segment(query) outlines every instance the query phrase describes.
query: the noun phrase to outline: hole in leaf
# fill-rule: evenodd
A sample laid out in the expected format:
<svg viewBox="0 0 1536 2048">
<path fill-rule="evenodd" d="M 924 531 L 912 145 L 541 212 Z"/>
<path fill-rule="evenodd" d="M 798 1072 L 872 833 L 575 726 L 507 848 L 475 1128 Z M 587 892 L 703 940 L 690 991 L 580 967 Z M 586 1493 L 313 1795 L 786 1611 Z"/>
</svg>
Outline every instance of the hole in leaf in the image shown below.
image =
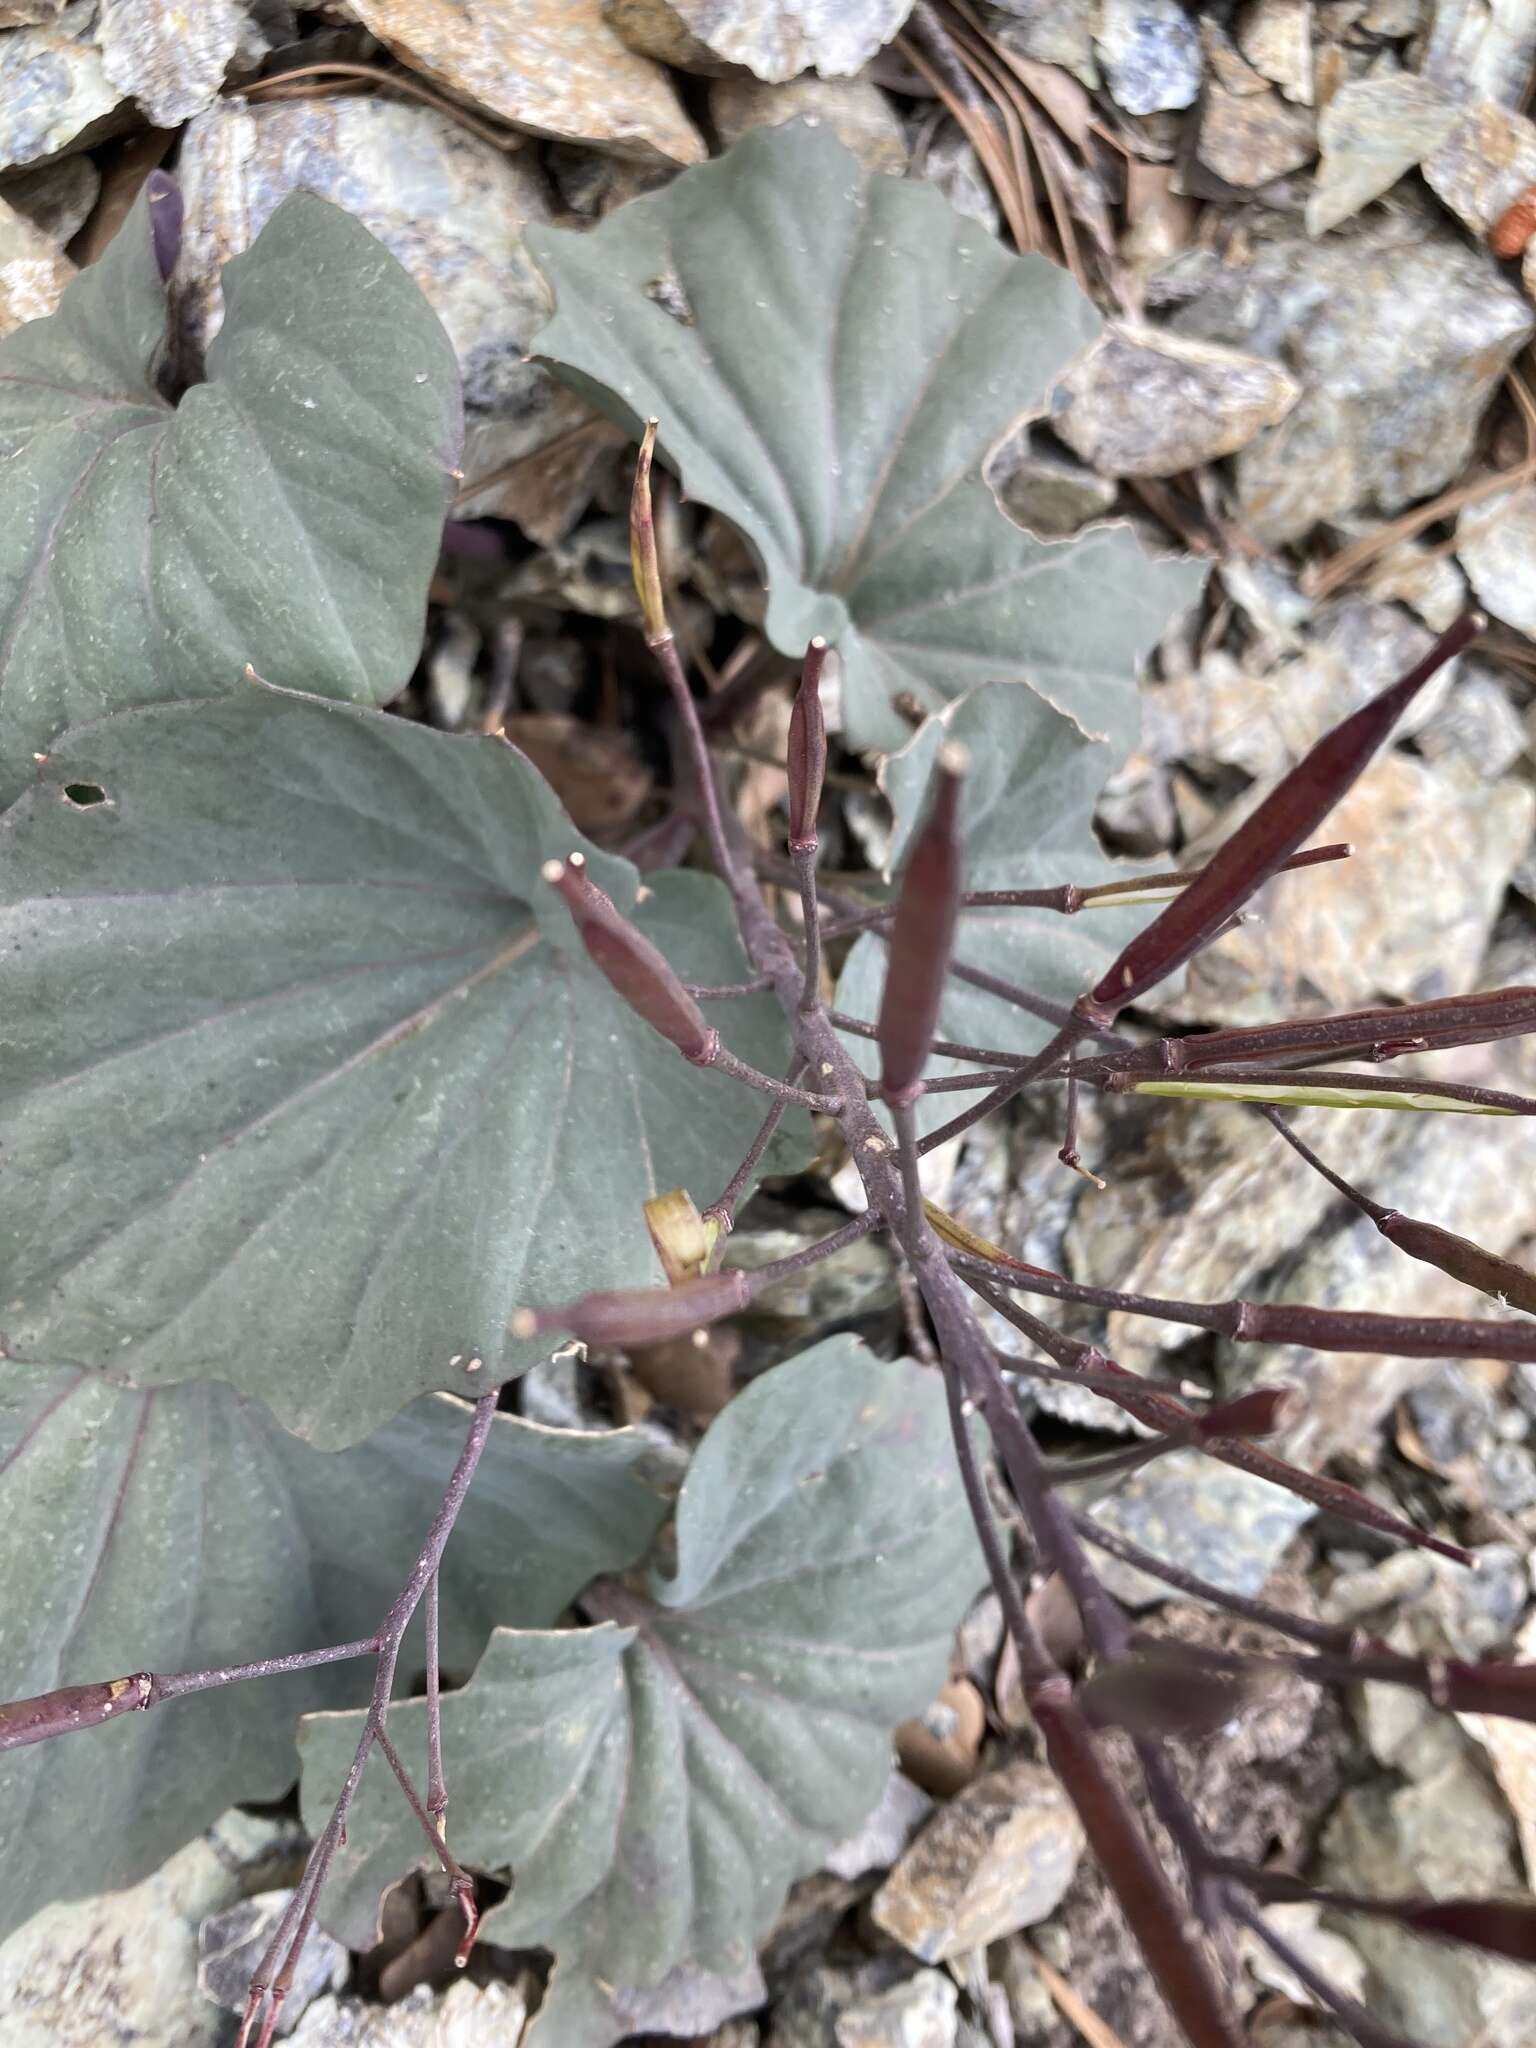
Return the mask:
<svg viewBox="0 0 1536 2048">
<path fill-rule="evenodd" d="M 106 792 L 100 785 L 84 782 L 73 782 L 64 786 L 63 793 L 65 801 L 77 808 L 88 808 L 108 801 Z"/>
</svg>

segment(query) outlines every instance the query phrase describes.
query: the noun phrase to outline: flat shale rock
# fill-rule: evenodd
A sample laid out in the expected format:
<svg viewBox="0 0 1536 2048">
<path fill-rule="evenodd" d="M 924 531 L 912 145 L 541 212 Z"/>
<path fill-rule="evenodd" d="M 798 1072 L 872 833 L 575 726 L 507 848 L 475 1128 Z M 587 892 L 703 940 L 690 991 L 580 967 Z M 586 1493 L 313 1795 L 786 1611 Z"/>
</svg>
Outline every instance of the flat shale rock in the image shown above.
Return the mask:
<svg viewBox="0 0 1536 2048">
<path fill-rule="evenodd" d="M 1236 34 L 1237 47 L 1254 69 L 1278 87 L 1286 98 L 1300 105 L 1313 104 L 1313 0 L 1250 0 L 1239 18 Z"/>
<path fill-rule="evenodd" d="M 349 0 L 350 11 L 404 63 L 499 120 L 553 139 L 580 142 L 643 159 L 683 165 L 703 159 L 705 148 L 662 69 L 629 47 L 604 17 L 602 0 Z"/>
<path fill-rule="evenodd" d="M 631 47 L 659 61 L 694 68 L 740 65 L 765 82 L 784 82 L 811 67 L 827 78 L 854 75 L 899 32 L 911 10 L 913 0 L 604 0 L 605 17 Z"/>
<path fill-rule="evenodd" d="M 1093 45 L 1099 10 L 1088 0 L 989 0 L 983 0 L 980 10 L 990 34 L 1005 49 L 1021 57 L 1061 66 L 1092 91 L 1101 84 L 1101 73 Z"/>
<path fill-rule="evenodd" d="M 19 28 L 0 39 L 0 168 L 37 162 L 112 132 L 124 95 L 107 76 L 100 50 L 92 38 L 96 12 L 94 0 L 76 0 L 38 27 Z"/>
<path fill-rule="evenodd" d="M 1422 174 L 1433 191 L 1474 235 L 1483 236 L 1499 216 L 1536 177 L 1536 123 L 1486 98 L 1460 110 L 1448 133 L 1422 161 Z"/>
<path fill-rule="evenodd" d="M 1053 1774 L 1038 1764 L 1017 1762 L 977 1780 L 942 1808 L 907 1850 L 871 1904 L 874 1922 L 924 1962 L 938 1962 L 987 1944 L 1044 1918 L 1062 1900 L 1085 1843 L 1080 1821 Z"/>
<path fill-rule="evenodd" d="M 0 334 L 8 333 L 25 322 L 53 312 L 76 267 L 63 255 L 58 246 L 9 204 L 0 199 Z"/>
<path fill-rule="evenodd" d="M 1213 82 L 1208 84 L 1202 104 L 1196 147 L 1199 162 L 1228 185 L 1246 190 L 1264 186 L 1310 162 L 1316 153 L 1316 128 L 1311 110 L 1290 103 L 1277 92 L 1234 93 Z"/>
<path fill-rule="evenodd" d="M 1028 424 L 1014 431 L 987 460 L 986 479 L 1004 511 L 1017 524 L 1044 538 L 1067 537 L 1112 510 L 1120 493 L 1115 478 L 1099 474 L 1059 450 L 1037 444 Z"/>
<path fill-rule="evenodd" d="M 769 86 L 749 77 L 721 78 L 711 83 L 708 99 L 709 117 L 723 149 L 753 128 L 777 126 L 798 118 L 810 125 L 827 128 L 869 171 L 900 175 L 907 169 L 907 148 L 903 127 L 889 98 L 869 79 L 823 79 L 810 72 L 783 85 Z"/>
<path fill-rule="evenodd" d="M 1377 1895 L 1483 1896 L 1516 1890 L 1521 1882 L 1509 1816 L 1484 1776 L 1472 1763 L 1458 1756 L 1432 1777 L 1394 1789 L 1388 1782 L 1373 1782 L 1346 1793 L 1325 1832 L 1319 1882 L 1337 1889 Z M 1389 1920 L 1355 1916 L 1339 1921 L 1367 1963 L 1367 2002 L 1387 2025 L 1407 2030 L 1428 2048 L 1527 2048 L 1536 2035 L 1536 1974 L 1461 1946 L 1418 1938 Z"/>
<path fill-rule="evenodd" d="M 1335 1135 L 1312 1141 L 1323 1160 L 1338 1165 L 1379 1201 L 1442 1226 L 1502 1254 L 1514 1254 L 1536 1226 L 1536 1138 L 1527 1119 L 1444 1116 L 1395 1117 L 1366 1111 L 1334 1113 Z M 1291 1347 L 1221 1346 L 1217 1364 L 1224 1385 L 1289 1383 L 1305 1397 L 1299 1419 L 1273 1446 L 1284 1456 L 1314 1468 L 1339 1452 L 1367 1444 L 1401 1397 L 1436 1373 L 1437 1361 Z M 1495 1313 L 1493 1305 L 1435 1268 L 1404 1257 L 1362 1216 L 1317 1239 L 1281 1273 L 1279 1285 L 1253 1290 L 1257 1296 L 1401 1316 L 1476 1316 Z M 1358 1168 L 1355 1124 L 1368 1118 L 1402 1127 L 1385 1158 L 1367 1172 Z M 1531 1079 L 1517 1070 L 1487 1077 L 1493 1084 L 1529 1089 Z"/>
<path fill-rule="evenodd" d="M 1351 861 L 1313 870 L 1302 883 L 1282 876 L 1265 886 L 1254 906 L 1259 918 L 1219 939 L 1191 964 L 1185 995 L 1159 1009 L 1188 1021 L 1253 1024 L 1315 1005 L 1341 1010 L 1386 999 L 1423 1001 L 1473 986 L 1503 893 L 1530 843 L 1533 799 L 1529 788 L 1511 776 L 1492 783 L 1480 804 L 1469 806 L 1462 777 L 1397 751 L 1379 757 L 1329 816 L 1328 832 L 1357 848 Z M 1226 839 L 1260 794 L 1256 789 L 1221 818 L 1212 842 Z M 1191 861 L 1210 850 L 1195 847 Z M 1484 1121 L 1458 1116 L 1458 1124 Z"/>
<path fill-rule="evenodd" d="M 1126 113 L 1141 115 L 1191 106 L 1199 92 L 1203 66 L 1199 33 L 1189 13 L 1175 0 L 1103 0 L 1094 44 L 1111 97 Z"/>
<path fill-rule="evenodd" d="M 180 2048 L 219 2048 L 227 2036 L 227 2016 L 205 1998 L 198 1984 L 196 1925 L 239 1899 L 266 1853 L 280 1842 L 282 1827 L 235 1812 L 226 1816 L 141 1883 L 123 1891 L 46 1906 L 0 1945 L 0 2040 L 9 2048 Z"/>
<path fill-rule="evenodd" d="M 1459 109 L 1448 93 L 1412 73 L 1392 73 L 1348 82 L 1339 88 L 1319 117 L 1318 132 L 1321 160 L 1305 216 L 1309 234 L 1321 235 L 1388 191 L 1401 177 L 1442 144 L 1458 124 Z"/>
<path fill-rule="evenodd" d="M 358 217 L 409 271 L 437 313 L 455 348 L 465 389 L 465 475 L 473 479 L 540 448 L 593 418 L 586 406 L 523 356 L 549 309 L 548 287 L 522 245 L 525 224 L 549 217 L 548 201 L 537 171 L 520 157 L 504 155 L 435 110 L 387 98 L 338 98 L 256 104 L 230 97 L 193 121 L 184 134 L 179 173 L 187 209 L 182 248 L 173 283 L 192 344 L 204 347 L 222 318 L 219 267 L 251 242 L 288 191 L 304 189 L 336 202 Z M 460 509 L 464 513 L 496 512 L 519 522 L 534 540 L 553 544 L 582 509 L 609 436 L 595 427 L 549 462 L 534 462 Z"/>
<path fill-rule="evenodd" d="M 1236 480 L 1245 523 L 1256 538 L 1272 546 L 1299 539 L 1318 523 L 1371 507 L 1388 516 L 1442 488 L 1464 469 L 1481 417 L 1511 359 L 1536 330 L 1531 306 L 1507 283 L 1487 251 L 1467 247 L 1459 234 L 1405 214 L 1323 242 L 1288 237 L 1259 245 L 1249 261 L 1226 265 L 1199 259 L 1164 273 L 1158 291 L 1189 295 L 1170 321 L 1176 331 L 1276 356 L 1302 385 L 1302 399 L 1279 425 L 1263 431 L 1236 457 Z"/>
<path fill-rule="evenodd" d="M 103 0 L 95 32 L 106 77 L 124 97 L 132 96 L 151 125 L 172 129 L 213 104 L 232 65 L 241 57 L 252 70 L 268 47 L 243 0 L 199 0 L 195 6 L 171 6 L 167 0 Z"/>
<path fill-rule="evenodd" d="M 1316 1512 L 1310 1503 L 1267 1481 L 1194 1452 L 1180 1451 L 1129 1477 L 1089 1508 L 1090 1495 L 1083 1488 L 1065 1488 L 1074 1505 L 1087 1509 L 1101 1526 L 1225 1591 L 1256 1598 L 1296 1533 Z M 1136 1609 L 1170 1598 L 1170 1590 L 1162 1580 L 1102 1553 L 1094 1555 L 1097 1574 L 1115 1597 Z"/>
<path fill-rule="evenodd" d="M 1300 385 L 1274 360 L 1159 330 L 1116 325 L 1109 328 L 1063 377 L 1050 396 L 1050 423 L 1057 436 L 1101 475 L 1166 477 L 1239 450 L 1263 429 L 1283 419 L 1300 397 Z"/>
<path fill-rule="evenodd" d="M 1481 604 L 1497 618 L 1528 635 L 1536 634 L 1536 486 L 1526 485 L 1516 490 L 1489 496 L 1464 507 L 1457 521 L 1457 555 Z"/>
</svg>

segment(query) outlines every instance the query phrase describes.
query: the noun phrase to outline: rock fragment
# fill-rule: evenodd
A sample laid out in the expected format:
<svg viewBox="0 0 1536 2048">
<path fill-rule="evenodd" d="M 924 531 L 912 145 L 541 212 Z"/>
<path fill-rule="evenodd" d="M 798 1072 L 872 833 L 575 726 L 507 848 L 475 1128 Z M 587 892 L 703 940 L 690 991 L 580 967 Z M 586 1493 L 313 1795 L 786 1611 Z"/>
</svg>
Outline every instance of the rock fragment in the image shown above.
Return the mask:
<svg viewBox="0 0 1536 2048">
<path fill-rule="evenodd" d="M 1062 378 L 1050 397 L 1050 424 L 1057 435 L 1095 471 L 1107 476 L 1169 476 L 1239 450 L 1261 430 L 1282 420 L 1300 398 L 1300 385 L 1275 361 L 1155 329 L 1113 325 Z"/>
<path fill-rule="evenodd" d="M 1454 99 L 1430 82 L 1409 73 L 1393 73 L 1351 81 L 1338 89 L 1318 119 L 1321 162 L 1305 214 L 1308 233 L 1321 235 L 1387 192 L 1403 175 L 1440 146 L 1456 126 L 1460 115 Z"/>
<path fill-rule="evenodd" d="M 912 1844 L 875 1897 L 871 1909 L 875 1923 L 925 1962 L 939 1962 L 991 1942 L 1046 1917 L 1064 1896 L 1084 1845 L 1083 1827 L 1053 1774 L 1038 1764 L 1017 1761 L 974 1782 L 940 1811 Z"/>
<path fill-rule="evenodd" d="M 869 79 L 823 79 L 808 73 L 785 84 L 769 87 L 749 77 L 722 78 L 711 83 L 708 102 L 710 117 L 722 148 L 728 147 L 749 130 L 804 119 L 808 125 L 826 127 L 870 171 L 901 176 L 907 168 L 907 148 L 902 125 L 889 98 Z"/>
<path fill-rule="evenodd" d="M 604 15 L 632 49 L 665 63 L 704 70 L 739 65 L 764 82 L 782 83 L 811 68 L 825 77 L 846 77 L 856 73 L 899 32 L 911 10 L 912 0 L 655 0 L 604 0 Z"/>
<path fill-rule="evenodd" d="M 700 162 L 706 150 L 663 70 L 628 46 L 605 17 L 601 0 L 350 0 L 351 12 L 402 61 L 454 95 L 515 126 L 557 140 L 580 142 L 629 156 L 675 164 Z"/>
<path fill-rule="evenodd" d="M 1124 111 L 1135 116 L 1192 106 L 1201 88 L 1202 56 L 1198 29 L 1179 0 L 1104 0 L 1094 43 L 1111 96 Z"/>
</svg>

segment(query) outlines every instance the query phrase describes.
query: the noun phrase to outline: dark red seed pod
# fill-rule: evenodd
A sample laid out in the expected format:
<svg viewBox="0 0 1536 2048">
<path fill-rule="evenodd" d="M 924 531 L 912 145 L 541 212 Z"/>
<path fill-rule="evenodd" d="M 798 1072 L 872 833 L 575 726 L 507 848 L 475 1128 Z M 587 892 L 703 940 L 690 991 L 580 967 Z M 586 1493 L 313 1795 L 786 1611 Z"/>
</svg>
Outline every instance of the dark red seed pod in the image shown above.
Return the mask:
<svg viewBox="0 0 1536 2048">
<path fill-rule="evenodd" d="M 49 1739 L 79 1729 L 98 1726 L 127 1712 L 144 1709 L 148 1704 L 153 1680 L 147 1672 L 126 1677 L 67 1687 L 45 1694 L 0 1705 L 0 1751 Z"/>
<path fill-rule="evenodd" d="M 1500 259 L 1509 259 L 1520 256 L 1536 232 L 1536 184 L 1529 184 L 1494 222 L 1488 234 L 1489 249 Z"/>
<path fill-rule="evenodd" d="M 962 859 L 958 825 L 959 798 L 968 761 L 962 748 L 947 746 L 940 751 L 934 798 L 904 871 L 890 935 L 887 969 L 876 1035 L 881 1057 L 881 1086 L 886 1101 L 910 1102 L 918 1093 L 938 1019 L 950 959 L 961 894 Z"/>
<path fill-rule="evenodd" d="M 819 685 L 827 651 L 827 642 L 818 635 L 808 643 L 800 680 L 791 715 L 787 746 L 790 817 L 788 843 L 792 851 L 814 851 L 817 846 L 817 821 L 827 765 L 827 738 Z"/>
<path fill-rule="evenodd" d="M 1171 1737 L 1197 1738 L 1211 1735 L 1226 1725 L 1266 1683 L 1265 1677 L 1243 1678 L 1230 1673 L 1203 1670 L 1174 1654 L 1155 1651 L 1103 1664 L 1079 1689 L 1078 1698 L 1084 1714 L 1095 1727 L 1118 1726 L 1135 1736 L 1156 1739 Z"/>
<path fill-rule="evenodd" d="M 1255 1388 L 1230 1400 L 1216 1404 L 1198 1415 L 1195 1434 L 1202 1440 L 1221 1438 L 1261 1438 L 1278 1432 L 1294 1417 L 1301 1405 L 1301 1398 L 1294 1388 Z"/>
<path fill-rule="evenodd" d="M 660 951 L 622 916 L 610 897 L 589 879 L 583 854 L 572 853 L 565 862 L 551 861 L 542 868 L 543 879 L 558 890 L 571 913 L 589 957 L 625 1002 L 653 1028 L 695 1064 L 709 1064 L 719 1047 L 718 1033 L 709 1027 L 699 1006 Z"/>
<path fill-rule="evenodd" d="M 509 1321 L 512 1335 L 523 1339 L 546 1332 L 563 1331 L 591 1346 L 646 1346 L 670 1341 L 745 1307 L 750 1297 L 750 1278 L 745 1271 L 728 1269 L 671 1287 L 593 1292 L 565 1305 L 518 1310 Z"/>
<path fill-rule="evenodd" d="M 1411 1256 L 1437 1268 L 1486 1295 L 1528 1312 L 1536 1312 L 1536 1275 L 1466 1239 L 1440 1227 L 1390 1210 L 1375 1219 L 1380 1233 Z"/>
<path fill-rule="evenodd" d="M 1177 969 L 1212 938 L 1311 835 L 1356 780 L 1425 683 L 1478 636 L 1486 622 L 1469 613 L 1444 634 L 1416 666 L 1325 735 L 1281 781 L 1196 878 L 1125 949 L 1078 1010 L 1108 1019 Z"/>
</svg>

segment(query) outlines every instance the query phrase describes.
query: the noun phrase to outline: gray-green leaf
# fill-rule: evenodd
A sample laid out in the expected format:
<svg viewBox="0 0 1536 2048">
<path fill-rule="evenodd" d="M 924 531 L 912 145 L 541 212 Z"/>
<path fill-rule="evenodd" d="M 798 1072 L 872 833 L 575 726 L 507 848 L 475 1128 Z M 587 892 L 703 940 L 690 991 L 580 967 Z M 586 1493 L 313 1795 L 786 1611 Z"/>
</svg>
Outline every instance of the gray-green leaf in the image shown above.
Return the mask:
<svg viewBox="0 0 1536 2048">
<path fill-rule="evenodd" d="M 382 702 L 402 687 L 414 666 L 461 433 L 457 364 L 436 316 L 396 260 L 350 215 L 308 194 L 292 195 L 223 277 L 228 316 L 208 355 L 207 378 L 170 405 L 157 384 L 167 349 L 168 313 L 147 189 L 104 257 L 71 283 L 57 312 L 0 340 L 0 450 L 6 473 L 6 519 L 0 529 L 0 797 L 8 801 L 32 775 L 32 759 L 61 729 L 122 705 L 224 694 L 239 687 L 246 663 L 277 683 L 333 697 Z M 160 179 L 158 205 L 175 206 L 175 193 Z"/>
<path fill-rule="evenodd" d="M 1190 565 L 1148 561 L 1125 528 L 1098 528 L 1076 544 L 1039 542 L 1008 523 L 982 476 L 983 459 L 1013 421 L 1037 409 L 1056 374 L 1099 330 L 1098 316 L 1068 275 L 1041 257 L 1014 258 L 931 188 L 868 173 L 830 135 L 795 124 L 750 133 L 718 161 L 685 171 L 661 192 L 630 202 L 589 233 L 530 228 L 527 242 L 556 290 L 557 311 L 535 348 L 626 426 L 658 415 L 661 446 L 690 496 L 727 514 L 759 553 L 768 587 L 767 632 L 780 651 L 799 655 L 812 633 L 827 635 L 845 659 L 844 718 L 852 745 L 899 748 L 909 730 L 891 703 L 903 690 L 933 709 L 982 679 L 1026 680 L 1093 730 L 1130 745 L 1137 735 L 1136 660 L 1199 582 Z"/>
<path fill-rule="evenodd" d="M 330 1449 L 358 1439 L 423 1390 L 475 1392 L 543 1356 L 548 1344 L 510 1340 L 505 1324 L 520 1303 L 563 1300 L 588 1288 L 661 1282 L 640 1204 L 674 1184 L 713 1200 L 761 1123 L 762 1099 L 718 1074 L 693 1069 L 622 1004 L 592 967 L 540 865 L 582 847 L 595 877 L 626 908 L 637 904 L 635 869 L 583 842 L 532 765 L 503 742 L 441 734 L 386 714 L 252 686 L 237 700 L 125 711 L 60 740 L 38 785 L 0 820 L 0 944 L 8 990 L 0 1032 L 4 1332 L 13 1358 L 82 1365 L 145 1386 L 209 1376 L 263 1399 L 285 1425 Z M 723 888 L 699 874 L 656 876 L 636 918 L 685 975 L 709 983 L 740 979 L 745 968 Z M 789 1045 L 776 1004 L 766 997 L 732 1005 L 727 1042 L 756 1066 L 783 1071 Z M 803 1116 L 777 1158 L 792 1164 L 806 1129 Z"/>
<path fill-rule="evenodd" d="M 516 1872 L 512 1895 L 486 1918 L 487 1938 L 515 1946 L 539 1944 L 610 1983 L 655 1984 L 680 1962 L 728 1974 L 746 1965 L 789 1887 L 875 1805 L 889 1768 L 891 1728 L 929 1702 L 943 1678 L 954 1628 L 983 1571 L 955 1470 L 940 1378 L 905 1361 L 882 1364 L 852 1339 L 834 1338 L 757 1380 L 712 1425 L 688 1475 L 678 1511 L 676 1575 L 652 1573 L 648 1595 L 605 1582 L 581 1603 L 601 1626 L 544 1635 L 497 1630 L 472 1681 L 443 1702 L 445 1748 L 460 1859 Z M 382 1891 L 419 1857 L 410 1816 L 381 1772 L 365 1779 L 325 1909 L 328 1923 L 360 1943 L 370 1938 Z M 358 1716 L 312 1718 L 301 1730 L 306 1814 L 322 1817 L 351 1756 Z M 418 1745 L 423 1711 L 412 1703 L 391 1716 L 391 1729 Z"/>
<path fill-rule="evenodd" d="M 895 816 L 890 861 L 898 867 L 924 813 L 935 757 L 946 739 L 963 744 L 970 760 L 961 813 L 968 890 L 1031 889 L 1122 880 L 1136 871 L 1106 857 L 1092 833 L 1092 808 L 1118 754 L 1026 690 L 996 682 L 982 686 L 924 725 L 903 750 L 885 763 L 882 779 Z M 1064 1006 L 1097 981 L 1129 937 L 1155 914 L 1156 905 L 1086 909 L 1070 916 L 1035 908 L 982 909 L 961 914 L 954 958 Z M 1053 1028 L 1004 1000 L 952 976 L 946 987 L 938 1036 L 1025 1055 L 1043 1045 Z M 882 939 L 868 933 L 858 940 L 838 980 L 837 1007 L 850 1015 L 875 1019 L 883 991 L 887 949 Z M 975 1097 L 945 1093 L 922 1098 L 917 1113 L 925 1131 L 946 1122 Z M 867 1073 L 878 1072 L 878 1056 L 870 1040 L 848 1037 L 848 1048 Z M 974 1070 L 952 1060 L 933 1059 L 928 1078 Z"/>
<path fill-rule="evenodd" d="M 8 1367 L 0 1384 L 0 1563 L 8 1615 L 0 1646 L 0 1698 L 138 1671 L 202 1669 L 357 1639 L 374 1631 L 409 1572 L 466 1435 L 468 1409 L 441 1395 L 411 1407 L 362 1447 L 329 1457 L 284 1434 L 258 1406 L 211 1385 L 136 1393 L 73 1370 Z M 368 1660 L 219 1688 L 102 1727 L 0 1756 L 0 1808 L 6 1815 L 7 1853 L 0 1865 L 0 1933 L 50 1899 L 133 1883 L 237 1798 L 278 1797 L 297 1775 L 294 1728 L 301 1712 L 366 1699 L 373 1667 Z M 450 1673 L 467 1674 L 495 1623 L 547 1624 L 594 1573 L 622 1568 L 645 1549 L 665 1509 L 637 1472 L 645 1445 L 635 1431 L 583 1435 L 498 1416 L 442 1569 L 443 1650 Z M 414 1635 L 404 1658 L 408 1673 L 421 1659 Z"/>
</svg>

